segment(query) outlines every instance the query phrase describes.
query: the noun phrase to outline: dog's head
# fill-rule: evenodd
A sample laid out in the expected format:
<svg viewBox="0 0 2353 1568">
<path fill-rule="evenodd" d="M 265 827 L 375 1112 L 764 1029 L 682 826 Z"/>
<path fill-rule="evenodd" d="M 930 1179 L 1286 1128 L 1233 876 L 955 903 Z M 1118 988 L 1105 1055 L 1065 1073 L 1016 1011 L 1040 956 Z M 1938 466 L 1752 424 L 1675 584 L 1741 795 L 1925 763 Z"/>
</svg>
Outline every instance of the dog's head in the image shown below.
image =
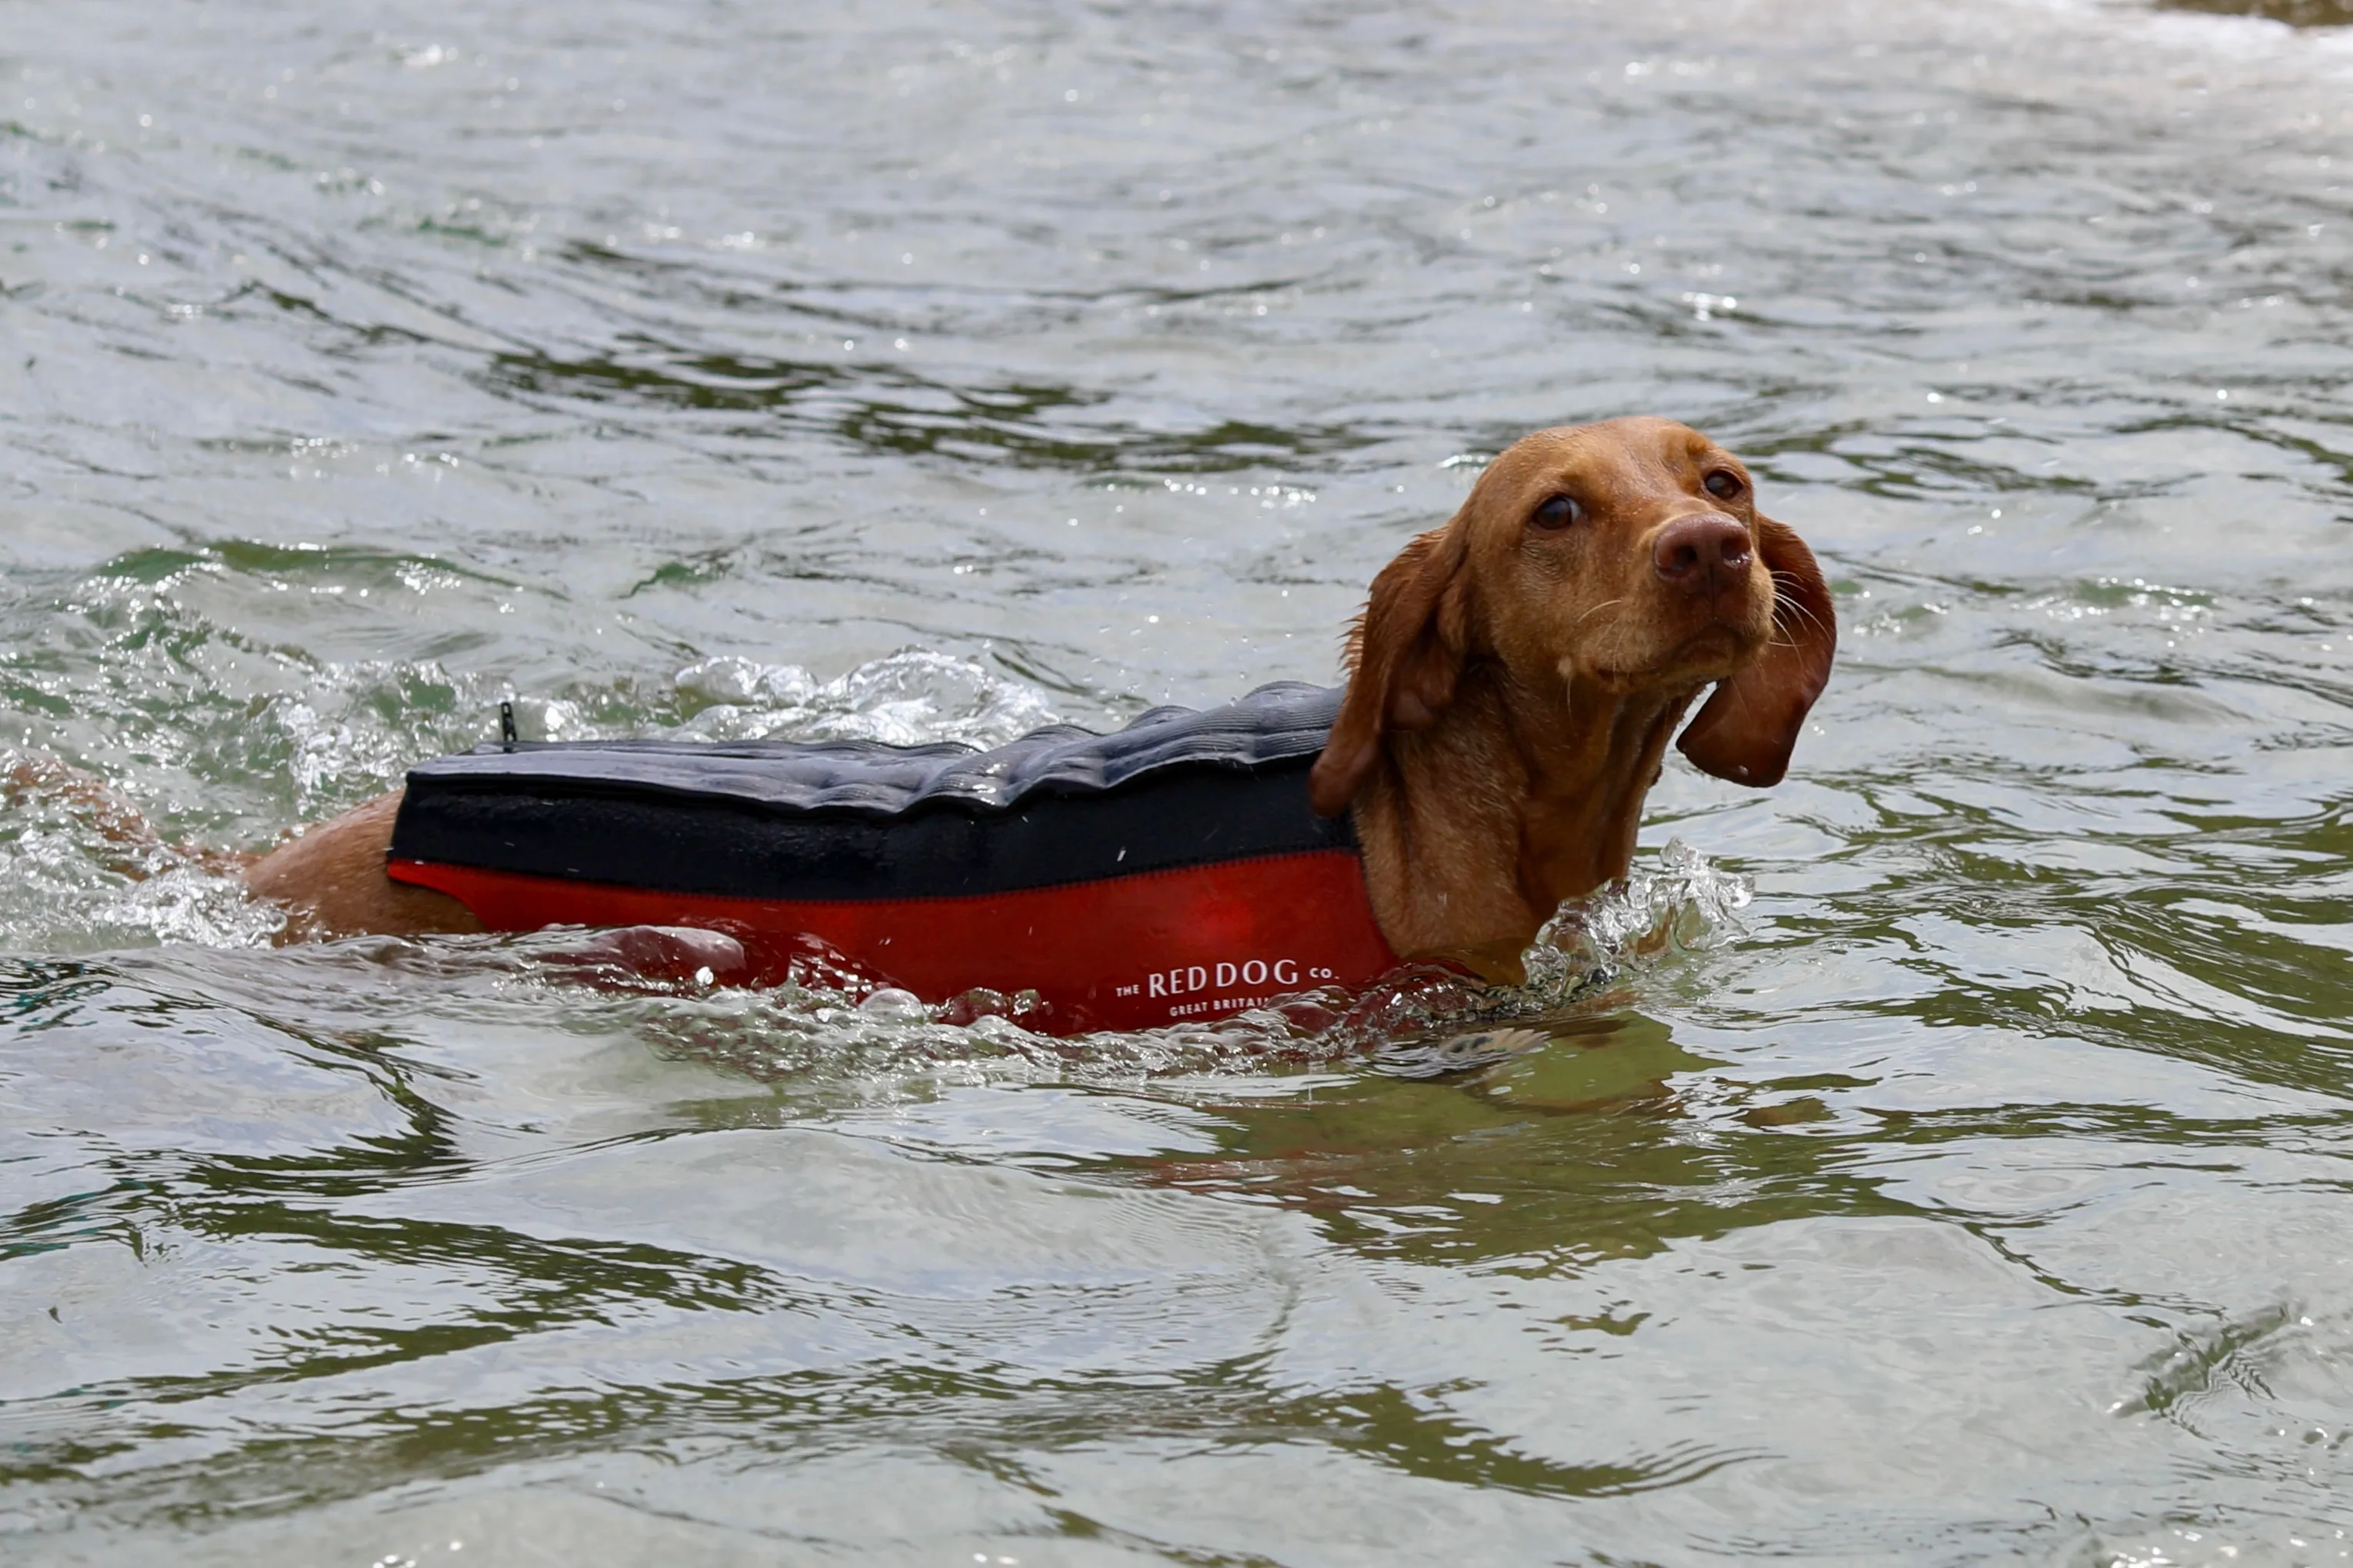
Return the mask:
<svg viewBox="0 0 2353 1568">
<path fill-rule="evenodd" d="M 1665 419 L 1636 418 L 1540 431 L 1520 440 L 1491 462 L 1450 522 L 1413 540 L 1377 577 L 1351 642 L 1351 678 L 1339 717 L 1311 778 L 1314 807 L 1329 816 L 1345 808 L 1377 762 L 1385 731 L 1430 727 L 1447 710 L 1470 663 L 1492 658 L 1520 689 L 1541 694 L 1573 688 L 1685 698 L 1712 682 L 1716 690 L 1683 734 L 1678 745 L 1703 770 L 1743 784 L 1767 785 L 1782 778 L 1804 718 L 1828 679 L 1836 637 L 1831 600 L 1810 550 L 1791 530 L 1758 512 L 1746 467 L 1699 432 Z"/>
</svg>

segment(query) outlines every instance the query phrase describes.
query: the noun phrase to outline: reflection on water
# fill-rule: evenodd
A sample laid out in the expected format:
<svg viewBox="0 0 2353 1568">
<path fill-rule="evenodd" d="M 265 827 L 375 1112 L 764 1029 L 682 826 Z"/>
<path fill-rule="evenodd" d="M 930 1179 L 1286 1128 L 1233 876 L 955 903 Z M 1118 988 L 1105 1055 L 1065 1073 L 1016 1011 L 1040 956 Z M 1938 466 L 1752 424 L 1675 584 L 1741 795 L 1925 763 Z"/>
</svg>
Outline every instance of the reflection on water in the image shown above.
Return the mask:
<svg viewBox="0 0 2353 1568">
<path fill-rule="evenodd" d="M 569 363 L 519 353 L 495 356 L 485 380 L 491 390 L 535 405 L 559 407 L 567 403 L 625 403 L 700 412 L 744 411 L 759 416 L 739 424 L 702 426 L 717 433 L 759 439 L 792 427 L 881 454 L 913 457 L 937 455 L 1031 468 L 1063 468 L 1083 472 L 1219 473 L 1289 464 L 1366 442 L 1343 429 L 1266 427 L 1227 420 L 1194 431 L 1156 432 L 1088 416 L 1110 399 L 1105 393 L 1038 384 L 949 386 L 896 369 L 782 363 L 747 363 L 729 356 L 648 353 L 641 350 L 630 363 L 607 358 Z"/>
<path fill-rule="evenodd" d="M 0 43 L 0 1524 L 9 1562 L 1311 1562 L 2306 1563 L 2345 1562 L 2353 1282 L 2340 1239 L 2353 1127 L 2353 410 L 2346 395 L 2353 39 L 2320 5 L 1928 4 L 1161 10 L 903 0 L 855 11 L 381 8 L 362 20 L 129 1 L 12 15 Z M 1334 673 L 1339 635 L 1376 568 L 1527 427 L 1639 410 L 1686 416 L 1739 449 L 1831 571 L 1847 637 L 1788 784 L 1749 795 L 1669 764 L 1632 883 L 1562 917 L 1514 994 L 1427 976 L 1184 1030 L 1051 1041 L 1020 1028 L 1017 997 L 935 1013 L 824 977 L 763 994 L 611 965 L 577 933 L 279 948 L 208 850 L 260 846 L 489 732 L 510 699 L 527 734 L 993 740 Z"/>
</svg>

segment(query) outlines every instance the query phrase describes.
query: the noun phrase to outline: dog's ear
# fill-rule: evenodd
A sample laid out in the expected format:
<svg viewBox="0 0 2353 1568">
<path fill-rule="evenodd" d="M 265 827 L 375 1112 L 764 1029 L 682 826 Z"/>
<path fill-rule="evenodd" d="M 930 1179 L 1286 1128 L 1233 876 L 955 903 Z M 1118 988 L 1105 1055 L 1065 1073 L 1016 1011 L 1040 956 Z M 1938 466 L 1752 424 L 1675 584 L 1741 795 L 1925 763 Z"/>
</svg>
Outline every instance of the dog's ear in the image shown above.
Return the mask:
<svg viewBox="0 0 2353 1568">
<path fill-rule="evenodd" d="M 1377 574 L 1350 640 L 1350 677 L 1338 717 L 1310 776 L 1311 801 L 1317 814 L 1333 816 L 1346 809 L 1378 761 L 1383 735 L 1388 729 L 1420 729 L 1432 723 L 1451 701 L 1468 651 L 1470 605 L 1466 525 L 1460 515 L 1451 523 L 1416 537 Z"/>
<path fill-rule="evenodd" d="M 1776 604 L 1771 639 L 1753 663 L 1719 685 L 1678 741 L 1678 747 L 1698 768 L 1728 781 L 1761 788 L 1781 781 L 1807 714 L 1827 683 L 1837 642 L 1832 601 L 1811 552 L 1791 529 L 1760 515 L 1756 519 L 1759 550 L 1775 585 Z"/>
</svg>

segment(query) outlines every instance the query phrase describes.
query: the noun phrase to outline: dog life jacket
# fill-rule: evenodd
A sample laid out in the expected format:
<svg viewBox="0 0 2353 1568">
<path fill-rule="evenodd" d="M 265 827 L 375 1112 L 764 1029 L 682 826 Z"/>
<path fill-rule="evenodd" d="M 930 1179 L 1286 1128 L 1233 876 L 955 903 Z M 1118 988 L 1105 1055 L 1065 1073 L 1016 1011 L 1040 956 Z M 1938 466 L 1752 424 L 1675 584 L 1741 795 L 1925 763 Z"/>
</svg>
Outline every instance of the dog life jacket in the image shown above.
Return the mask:
<svg viewBox="0 0 2353 1568">
<path fill-rule="evenodd" d="M 490 930 L 522 931 L 554 924 L 703 926 L 743 942 L 756 983 L 780 983 L 812 954 L 937 1003 L 976 990 L 1036 993 L 1045 1007 L 1023 1021 L 1055 1033 L 1139 1027 L 1225 1016 L 1291 992 L 1366 984 L 1398 964 L 1374 920 L 1349 820 L 1314 815 L 1306 777 L 1337 713 L 1339 691 L 1281 682 L 1213 710 L 1157 708 L 1110 735 L 1057 725 L 986 752 L 953 744 L 618 742 L 492 744 L 412 769 L 391 842 L 389 875 L 457 898 Z"/>
</svg>

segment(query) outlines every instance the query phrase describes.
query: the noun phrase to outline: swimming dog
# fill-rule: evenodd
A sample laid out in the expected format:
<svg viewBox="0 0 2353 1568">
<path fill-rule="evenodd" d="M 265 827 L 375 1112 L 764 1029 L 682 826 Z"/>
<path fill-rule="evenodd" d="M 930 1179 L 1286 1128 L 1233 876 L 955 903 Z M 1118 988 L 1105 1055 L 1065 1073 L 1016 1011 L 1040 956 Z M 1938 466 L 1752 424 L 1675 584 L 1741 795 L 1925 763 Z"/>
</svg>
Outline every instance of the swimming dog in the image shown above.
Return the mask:
<svg viewBox="0 0 2353 1568">
<path fill-rule="evenodd" d="M 1314 981 L 1358 982 L 1384 963 L 1425 959 L 1508 980 L 1525 946 L 1556 909 L 1629 871 L 1644 798 L 1684 715 L 1713 687 L 1675 743 L 1703 771 L 1747 786 L 1777 784 L 1831 669 L 1837 637 L 1831 599 L 1811 552 L 1794 531 L 1758 510 L 1753 477 L 1735 456 L 1694 429 L 1661 418 L 1631 418 L 1532 433 L 1491 461 L 1451 521 L 1411 540 L 1377 575 L 1345 647 L 1345 687 L 1318 713 L 1311 698 L 1271 698 L 1284 741 L 1233 751 L 1234 726 L 1211 714 L 1223 775 L 1284 780 L 1300 805 L 1269 795 L 1262 830 L 1224 831 L 1258 806 L 1173 789 L 1183 748 L 1147 733 L 1128 747 L 1161 759 L 1120 773 L 1119 746 L 1065 731 L 967 762 L 934 748 L 880 761 L 901 782 L 877 796 L 839 784 L 839 757 L 786 746 L 734 762 L 799 773 L 703 791 L 716 817 L 678 829 L 613 804 L 695 795 L 678 747 L 590 759 L 505 748 L 439 767 L 267 853 L 243 872 L 251 893 L 286 906 L 293 935 L 457 932 L 552 923 L 707 925 L 771 940 L 792 926 L 860 969 L 926 994 L 966 983 L 1017 989 L 1068 945 L 1139 945 L 1066 999 L 1072 1021 L 1127 1024 L 1208 1015 Z M 898 890 L 923 911 L 858 884 L 858 866 L 905 869 L 912 834 L 945 847 L 942 879 Z M 757 820 L 781 835 L 750 858 L 783 865 L 781 890 L 745 880 L 725 825 Z M 1323 921 L 1349 956 L 1326 964 L 1286 958 L 1268 944 Z M 1208 847 L 1129 863 L 1153 821 L 1174 823 Z M 542 831 L 558 810 L 580 814 L 570 841 L 622 857 L 603 873 Z M 811 834 L 862 819 L 872 844 L 853 853 Z M 1082 773 L 1100 798 L 1039 827 L 1030 808 L 1089 797 Z M 1041 782 L 1027 795 L 982 782 L 1027 769 Z M 950 818 L 1012 822 L 995 838 Z M 1164 795 L 1112 812 L 1156 778 Z M 1266 882 L 1278 860 L 1307 880 Z M 1042 895 L 1101 883 L 1079 902 Z M 1101 838 L 1100 867 L 1071 847 Z M 807 784 L 813 757 L 829 784 Z"/>
</svg>

